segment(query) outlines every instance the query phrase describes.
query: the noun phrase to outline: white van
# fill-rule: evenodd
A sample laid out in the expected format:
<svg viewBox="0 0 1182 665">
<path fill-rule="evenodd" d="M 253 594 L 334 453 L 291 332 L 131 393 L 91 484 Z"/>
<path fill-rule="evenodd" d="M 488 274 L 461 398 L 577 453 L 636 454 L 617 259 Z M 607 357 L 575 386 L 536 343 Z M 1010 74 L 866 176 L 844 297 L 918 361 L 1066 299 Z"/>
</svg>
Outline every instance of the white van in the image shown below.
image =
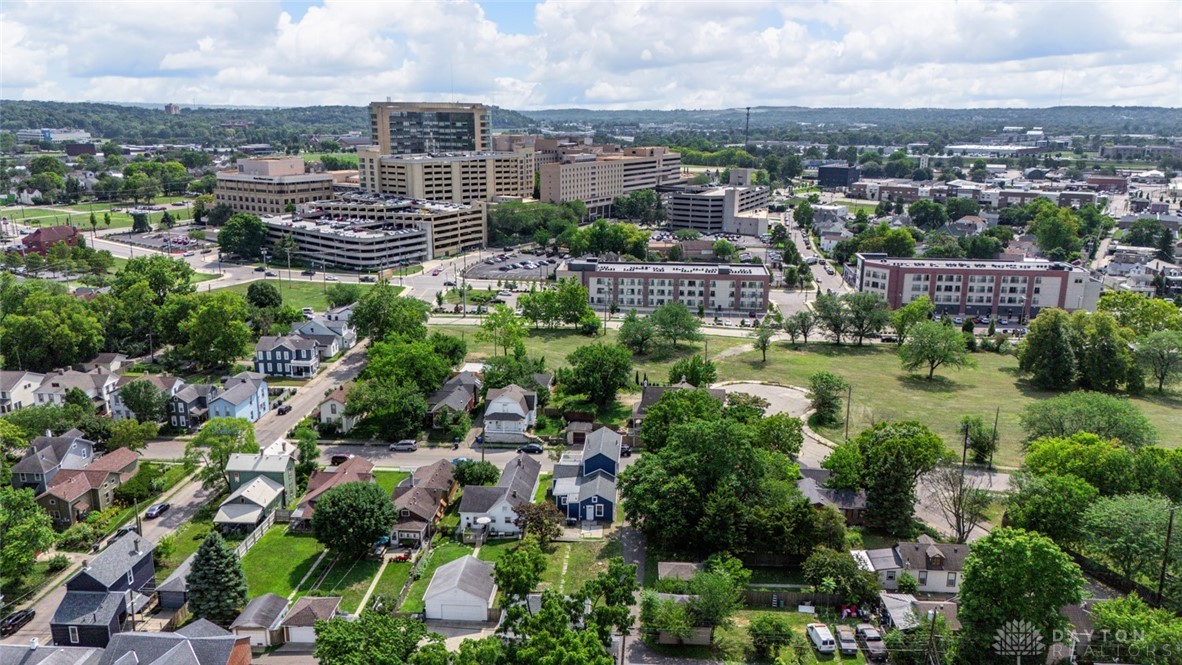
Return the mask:
<svg viewBox="0 0 1182 665">
<path fill-rule="evenodd" d="M 815 649 L 822 654 L 833 654 L 836 648 L 836 644 L 833 636 L 826 624 L 820 623 L 807 624 L 807 634 Z"/>
</svg>

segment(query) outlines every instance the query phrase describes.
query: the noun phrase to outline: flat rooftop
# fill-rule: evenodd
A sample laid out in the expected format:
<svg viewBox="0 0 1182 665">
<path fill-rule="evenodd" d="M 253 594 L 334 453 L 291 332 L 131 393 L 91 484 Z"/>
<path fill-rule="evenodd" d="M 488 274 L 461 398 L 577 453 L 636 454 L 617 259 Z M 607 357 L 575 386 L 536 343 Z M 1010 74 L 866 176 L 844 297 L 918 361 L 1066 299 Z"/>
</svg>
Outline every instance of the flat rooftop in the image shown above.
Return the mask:
<svg viewBox="0 0 1182 665">
<path fill-rule="evenodd" d="M 387 210 L 403 208 L 406 213 L 413 214 L 417 212 L 424 214 L 430 213 L 474 210 L 478 208 L 472 205 L 440 201 L 413 199 L 395 196 L 385 196 L 358 192 L 356 193 L 343 193 L 334 198 L 311 202 L 305 205 L 310 208 L 317 207 L 322 209 L 345 206 Z"/>
<path fill-rule="evenodd" d="M 380 161 L 384 163 L 412 162 L 417 163 L 437 162 L 476 161 L 509 157 L 520 157 L 525 153 L 506 151 L 464 151 L 462 152 L 449 152 L 416 154 L 384 155 L 380 156 Z"/>
<path fill-rule="evenodd" d="M 965 270 L 1004 270 L 1027 271 L 1048 271 L 1053 270 L 1066 272 L 1073 271 L 1083 272 L 1082 269 L 1069 264 L 1041 259 L 1026 259 L 1021 261 L 976 259 L 972 260 L 957 259 L 894 258 L 869 256 L 858 254 L 859 259 L 871 264 L 895 266 L 907 268 L 919 268 Z"/>
<path fill-rule="evenodd" d="M 566 264 L 572 268 L 576 265 L 583 266 L 583 270 L 592 270 L 603 273 L 638 274 L 696 275 L 716 275 L 723 274 L 760 277 L 771 277 L 768 269 L 762 265 L 744 264 L 660 263 L 596 262 L 572 260 Z"/>
<path fill-rule="evenodd" d="M 267 227 L 278 229 L 297 230 L 329 236 L 353 239 L 378 239 L 405 236 L 409 238 L 416 236 L 426 237 L 426 231 L 410 226 L 389 228 L 375 227 L 373 220 L 359 219 L 342 219 L 294 220 L 289 217 L 267 217 L 262 220 Z"/>
</svg>

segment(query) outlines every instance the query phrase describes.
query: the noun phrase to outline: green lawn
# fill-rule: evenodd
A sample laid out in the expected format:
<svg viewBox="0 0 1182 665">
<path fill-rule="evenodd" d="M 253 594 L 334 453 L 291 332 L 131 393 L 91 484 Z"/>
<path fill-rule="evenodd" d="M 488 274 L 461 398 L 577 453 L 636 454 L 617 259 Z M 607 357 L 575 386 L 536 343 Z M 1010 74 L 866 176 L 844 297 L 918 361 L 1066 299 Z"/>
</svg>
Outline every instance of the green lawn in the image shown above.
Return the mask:
<svg viewBox="0 0 1182 665">
<path fill-rule="evenodd" d="M 545 501 L 553 479 L 553 473 L 542 473 L 539 477 L 538 487 L 534 499 L 535 502 L 541 502 Z"/>
<path fill-rule="evenodd" d="M 448 541 L 435 547 L 430 555 L 430 560 L 424 567 L 420 578 L 414 581 L 402 606 L 398 611 L 413 613 L 422 613 L 425 608 L 423 597 L 431 578 L 438 567 L 472 553 L 473 548 L 462 544 Z"/>
<path fill-rule="evenodd" d="M 763 584 L 801 584 L 805 583 L 802 571 L 795 569 L 779 567 L 751 567 L 751 585 L 756 586 Z"/>
<path fill-rule="evenodd" d="M 520 541 L 514 538 L 508 539 L 492 539 L 484 543 L 481 547 L 477 555 L 480 560 L 494 563 L 504 554 L 514 549 Z"/>
<path fill-rule="evenodd" d="M 322 312 L 328 308 L 325 292 L 326 287 L 334 282 L 323 282 L 321 276 L 311 278 L 293 273 L 293 279 L 289 283 L 284 270 L 282 279 L 273 278 L 261 280 L 272 284 L 279 288 L 285 304 L 298 308 L 311 307 L 318 312 Z M 250 284 L 254 282 L 233 285 L 225 288 L 245 295 Z M 368 290 L 373 285 L 367 284 L 358 284 L 364 290 Z"/>
<path fill-rule="evenodd" d="M 373 473 L 376 482 L 383 490 L 388 495 L 392 494 L 394 488 L 411 475 L 409 472 L 400 471 L 376 470 Z"/>
<path fill-rule="evenodd" d="M 540 588 L 560 589 L 564 593 L 573 593 L 582 587 L 584 583 L 607 569 L 609 559 L 622 554 L 620 543 L 612 538 L 593 541 L 569 542 L 552 543 L 547 556 L 547 569 L 543 572 Z M 565 576 L 563 572 L 564 558 L 567 562 Z"/>
<path fill-rule="evenodd" d="M 212 518 L 199 519 L 195 518 L 187 522 L 173 534 L 174 552 L 166 561 L 156 561 L 156 572 L 158 580 L 163 581 L 187 558 L 195 552 L 213 528 Z"/>
<path fill-rule="evenodd" d="M 267 593 L 274 593 L 286 597 L 291 594 L 304 576 L 312 566 L 324 548 L 311 534 L 287 533 L 287 525 L 277 524 L 270 529 L 241 560 L 248 584 L 249 595 L 253 597 Z"/>
<path fill-rule="evenodd" d="M 328 572 L 318 586 L 311 588 L 311 582 L 301 589 L 301 595 L 314 590 L 320 595 L 342 595 L 342 610 L 352 613 L 358 611 L 360 602 L 380 567 L 380 560 L 366 557 L 359 559 L 340 558 Z"/>
<path fill-rule="evenodd" d="M 371 604 L 375 596 L 381 596 L 389 603 L 393 603 L 397 598 L 406 582 L 409 578 L 412 566 L 409 562 L 390 562 L 380 577 L 371 597 Z"/>
<path fill-rule="evenodd" d="M 824 369 L 839 374 L 852 384 L 851 436 L 874 423 L 889 420 L 914 419 L 926 424 L 954 449 L 960 440 L 959 423 L 963 415 L 978 415 L 991 424 L 996 410 L 1000 408 L 999 423 L 1000 447 L 994 463 L 1000 466 L 1017 467 L 1022 461 L 1021 446 L 1025 436 L 1018 420 L 1022 409 L 1034 400 L 1051 397 L 1057 394 L 1034 389 L 1018 371 L 1015 356 L 989 353 L 972 354 L 977 367 L 962 369 L 939 369 L 934 381 L 902 371 L 893 345 L 839 346 L 828 344 L 810 344 L 805 351 L 794 349 L 785 342 L 778 342 L 769 353 L 767 364 L 762 363 L 758 352 L 748 351 L 721 359 L 718 370 L 720 380 L 770 380 L 807 388 L 809 375 Z M 1160 396 L 1151 393 L 1132 399 L 1163 436 L 1163 446 L 1182 445 L 1167 434 L 1182 430 L 1182 395 L 1176 392 Z M 841 440 L 845 430 L 841 427 L 821 429 L 821 433 L 834 440 Z"/>
</svg>

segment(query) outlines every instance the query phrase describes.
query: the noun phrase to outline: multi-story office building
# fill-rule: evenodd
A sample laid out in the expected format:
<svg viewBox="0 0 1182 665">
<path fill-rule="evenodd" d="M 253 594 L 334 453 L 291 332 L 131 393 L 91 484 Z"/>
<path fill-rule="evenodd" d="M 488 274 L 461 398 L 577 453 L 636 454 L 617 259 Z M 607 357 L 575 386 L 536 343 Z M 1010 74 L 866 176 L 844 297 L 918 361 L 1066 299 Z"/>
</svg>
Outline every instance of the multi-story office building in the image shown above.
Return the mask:
<svg viewBox="0 0 1182 665">
<path fill-rule="evenodd" d="M 638 190 L 655 188 L 660 185 L 675 183 L 680 180 L 680 155 L 663 147 L 633 147 L 614 152 L 567 154 L 560 162 L 544 164 L 539 168 L 541 184 L 541 199 L 554 204 L 576 200 L 584 202 L 592 215 L 600 216 L 608 213 L 615 198 Z"/>
<path fill-rule="evenodd" d="M 731 169 L 730 183 L 726 186 L 712 187 L 687 187 L 676 190 L 671 195 L 666 207 L 669 225 L 675 229 L 690 229 L 705 233 L 733 233 L 745 235 L 761 235 L 767 232 L 767 216 L 741 214 L 766 207 L 769 200 L 768 187 L 751 185 L 751 169 Z"/>
<path fill-rule="evenodd" d="M 226 171 L 217 173 L 214 193 L 215 203 L 228 205 L 236 211 L 261 215 L 282 215 L 289 207 L 331 197 L 333 193 L 334 177 L 329 173 L 306 174 L 304 159 L 298 156 L 272 159 L 242 159 L 237 162 L 237 171 Z"/>
<path fill-rule="evenodd" d="M 891 258 L 882 253 L 858 253 L 853 285 L 859 291 L 879 294 L 895 309 L 923 296 L 929 296 L 940 314 L 990 315 L 1028 319 L 1036 316 L 1041 309 L 1050 308 L 1094 310 L 1102 289 L 1101 282 L 1092 278 L 1087 270 L 1069 264 L 1039 259 L 1008 260 Z"/>
<path fill-rule="evenodd" d="M 833 164 L 820 166 L 817 170 L 818 174 L 818 185 L 823 188 L 845 188 L 851 186 L 861 178 L 861 173 L 860 168 L 843 164 Z"/>
<path fill-rule="evenodd" d="M 492 201 L 527 197 L 532 194 L 535 174 L 534 154 L 530 149 L 513 152 L 470 152 L 427 154 L 388 155 L 380 153 L 373 147 L 358 149 L 360 189 L 371 194 L 467 204 L 478 201 Z"/>
<path fill-rule="evenodd" d="M 456 254 L 461 251 L 481 247 L 487 242 L 486 208 L 481 204 L 470 205 L 354 193 L 340 195 L 332 199 L 312 203 L 304 207 L 301 218 L 353 223 L 365 228 L 394 228 L 410 226 L 423 230 L 428 234 L 428 259 Z"/>
<path fill-rule="evenodd" d="M 600 262 L 595 259 L 573 259 L 560 266 L 557 275 L 559 279 L 576 278 L 589 290 L 589 303 L 597 310 L 607 308 L 614 302 L 621 310 L 648 311 L 669 302 L 681 302 L 691 309 L 709 315 L 729 315 L 752 316 L 767 311 L 771 279 L 768 269 L 762 265 L 681 263 L 624 263 Z"/>
<path fill-rule="evenodd" d="M 488 108 L 481 104 L 417 102 L 387 102 L 370 103 L 371 135 L 382 155 L 460 151 L 487 151 L 491 149 L 491 119 Z"/>
<path fill-rule="evenodd" d="M 51 128 L 36 128 L 32 129 L 21 129 L 16 132 L 17 140 L 22 143 L 38 143 L 43 141 L 54 142 L 86 142 L 91 140 L 91 134 L 85 130 L 77 129 Z"/>
</svg>

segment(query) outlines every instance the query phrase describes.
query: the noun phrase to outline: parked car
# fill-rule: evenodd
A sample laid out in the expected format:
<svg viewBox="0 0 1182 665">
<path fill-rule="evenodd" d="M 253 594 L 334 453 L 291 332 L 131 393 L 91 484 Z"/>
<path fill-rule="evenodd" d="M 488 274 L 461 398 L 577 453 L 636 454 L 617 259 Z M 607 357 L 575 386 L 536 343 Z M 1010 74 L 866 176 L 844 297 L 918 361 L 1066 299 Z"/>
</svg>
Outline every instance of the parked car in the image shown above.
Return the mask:
<svg viewBox="0 0 1182 665">
<path fill-rule="evenodd" d="M 273 271 L 269 270 L 265 272 L 265 276 L 270 277 L 275 277 L 278 275 L 276 271 Z"/>
<path fill-rule="evenodd" d="M 330 465 L 335 466 L 342 464 L 350 459 L 355 456 L 352 454 L 334 454 L 330 460 Z"/>
<path fill-rule="evenodd" d="M 857 624 L 856 631 L 857 636 L 862 642 L 862 646 L 868 660 L 878 662 L 886 662 L 888 651 L 877 628 L 871 624 L 865 623 Z"/>
<path fill-rule="evenodd" d="M 135 525 L 128 525 L 118 529 L 114 534 L 110 540 L 116 540 L 120 538 L 128 533 L 134 532 L 138 533 L 138 530 Z"/>
<path fill-rule="evenodd" d="M 452 458 L 451 463 L 454 466 L 460 465 L 459 464 L 471 461 L 470 458 L 463 457 Z"/>
<path fill-rule="evenodd" d="M 416 441 L 412 439 L 405 439 L 389 445 L 389 450 L 399 452 L 413 452 L 417 450 L 418 446 Z"/>
<path fill-rule="evenodd" d="M 191 251 L 188 251 L 183 253 L 183 257 L 190 257 L 195 256 L 195 252 Z"/>
<path fill-rule="evenodd" d="M 529 443 L 518 448 L 517 453 L 537 454 L 541 454 L 544 452 L 544 448 L 540 445 L 536 443 Z"/>
<path fill-rule="evenodd" d="M 367 283 L 371 283 L 376 282 L 376 277 L 368 275 L 364 275 L 359 278 L 359 282 Z"/>
<path fill-rule="evenodd" d="M 441 272 L 441 268 L 437 268 L 432 271 L 432 276 L 438 276 Z"/>
<path fill-rule="evenodd" d="M 207 248 L 202 250 L 201 249 L 201 254 L 208 254 L 212 253 L 213 250 L 211 248 Z"/>
<path fill-rule="evenodd" d="M 170 509 L 170 503 L 160 503 L 150 507 L 145 513 L 145 517 L 149 519 L 153 519 L 158 517 Z"/>
<path fill-rule="evenodd" d="M 326 281 L 338 281 L 338 277 L 334 275 L 328 275 L 325 277 Z"/>
<path fill-rule="evenodd" d="M 836 625 L 834 631 L 838 648 L 843 656 L 856 656 L 859 649 L 854 629 L 847 625 Z"/>
<path fill-rule="evenodd" d="M 266 268 L 262 266 L 258 266 L 253 270 L 256 272 L 265 272 Z"/>
<path fill-rule="evenodd" d="M 444 285 L 444 286 L 455 287 L 457 283 L 453 280 L 445 280 Z"/>
<path fill-rule="evenodd" d="M 34 618 L 36 614 L 35 610 L 29 609 L 20 610 L 9 615 L 0 622 L 0 637 L 6 637 L 12 635 Z"/>
<path fill-rule="evenodd" d="M 282 416 L 287 414 L 292 411 L 292 406 L 287 404 L 280 406 L 277 410 L 278 415 Z"/>
<path fill-rule="evenodd" d="M 836 643 L 832 634 L 826 624 L 820 623 L 813 623 L 807 625 L 806 632 L 810 641 L 815 649 L 820 653 L 825 654 L 832 654 L 836 649 Z"/>
<path fill-rule="evenodd" d="M 631 446 L 625 444 L 621 446 L 620 453 L 620 457 L 628 457 L 632 456 L 633 451 Z"/>
</svg>

